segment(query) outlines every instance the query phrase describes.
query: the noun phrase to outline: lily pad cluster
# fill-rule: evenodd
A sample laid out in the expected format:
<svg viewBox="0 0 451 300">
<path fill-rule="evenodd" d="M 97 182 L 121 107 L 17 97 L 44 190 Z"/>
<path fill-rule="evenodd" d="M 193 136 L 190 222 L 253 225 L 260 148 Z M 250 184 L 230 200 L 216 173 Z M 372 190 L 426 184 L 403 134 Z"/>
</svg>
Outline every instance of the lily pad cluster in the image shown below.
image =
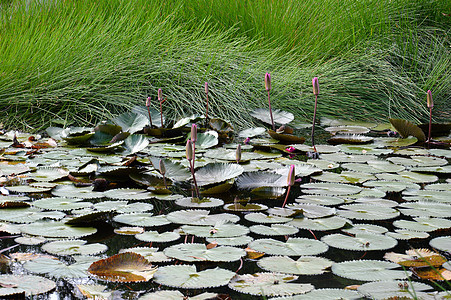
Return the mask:
<svg viewBox="0 0 451 300">
<path fill-rule="evenodd" d="M 2 154 L 0 164 L 0 230 L 4 241 L 2 265 L 7 269 L 1 279 L 0 295 L 33 295 L 47 293 L 56 287 L 55 281 L 61 280 L 89 299 L 111 297 L 112 293 L 123 293 L 124 297 L 147 299 L 208 299 L 226 291 L 234 299 L 244 294 L 287 299 L 316 299 L 336 296 L 349 299 L 407 297 L 412 293 L 433 297 L 436 286 L 427 283 L 433 281 L 446 286 L 450 273 L 451 183 L 449 179 L 451 150 L 424 148 L 416 128 L 396 129 L 402 136 L 390 137 L 375 124 L 323 123 L 331 143 L 315 145 L 316 157 L 309 157 L 313 149 L 288 124 L 293 121 L 292 115 L 276 109 L 270 117 L 266 110 L 255 110 L 252 115 L 264 123 L 271 124 L 271 119 L 281 128 L 267 131 L 264 127 L 249 128 L 235 134 L 230 124 L 223 120 L 193 116 L 163 127 L 157 116 L 151 126 L 146 109 L 137 109 L 92 128 L 49 128 L 51 139 L 10 133 L 1 136 Z M 200 130 L 195 145 L 194 172 L 201 195 L 195 194 L 193 176 L 186 158 L 186 141 L 190 136 L 189 128 L 198 122 Z M 354 290 L 345 290 L 343 282 L 359 286 Z M 404 122 L 391 121 L 395 128 Z M 285 197 L 288 204 L 282 207 Z"/>
</svg>

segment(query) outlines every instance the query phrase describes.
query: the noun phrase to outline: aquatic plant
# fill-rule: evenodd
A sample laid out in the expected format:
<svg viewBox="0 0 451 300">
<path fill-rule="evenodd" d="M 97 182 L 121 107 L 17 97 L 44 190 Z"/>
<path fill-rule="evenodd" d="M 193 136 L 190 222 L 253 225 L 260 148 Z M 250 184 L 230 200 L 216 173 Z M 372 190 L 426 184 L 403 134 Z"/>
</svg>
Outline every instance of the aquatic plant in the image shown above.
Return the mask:
<svg viewBox="0 0 451 300">
<path fill-rule="evenodd" d="M 271 78 L 270 73 L 266 73 L 265 76 L 265 88 L 267 92 L 268 98 L 269 111 L 271 120 L 272 128 L 273 131 L 275 131 L 275 126 L 272 111 L 270 99 L 271 82 Z"/>
</svg>

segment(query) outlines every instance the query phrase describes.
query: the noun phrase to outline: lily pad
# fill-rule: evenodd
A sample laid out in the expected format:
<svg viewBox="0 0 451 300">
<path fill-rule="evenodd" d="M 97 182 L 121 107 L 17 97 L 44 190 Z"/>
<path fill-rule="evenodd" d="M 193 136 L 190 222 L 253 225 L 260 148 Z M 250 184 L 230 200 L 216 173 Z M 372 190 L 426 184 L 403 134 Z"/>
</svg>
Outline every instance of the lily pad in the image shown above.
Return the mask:
<svg viewBox="0 0 451 300">
<path fill-rule="evenodd" d="M 222 182 L 236 177 L 242 174 L 244 170 L 240 165 L 236 164 L 212 163 L 214 164 L 209 164 L 203 167 L 196 171 L 196 177 L 198 186 L 203 186 L 216 183 Z"/>
<path fill-rule="evenodd" d="M 43 209 L 48 209 L 48 210 L 52 209 L 56 210 L 67 211 L 75 209 L 87 208 L 92 206 L 92 203 L 88 202 L 81 202 L 81 199 L 72 198 L 54 197 L 49 198 L 45 198 L 37 200 L 33 202 L 33 206 Z"/>
<path fill-rule="evenodd" d="M 99 278 L 107 281 L 116 282 L 140 282 L 149 281 L 157 270 L 157 268 L 152 266 L 143 256 L 133 252 L 124 252 L 95 262 L 91 264 L 88 270 L 91 274 L 95 275 Z"/>
<path fill-rule="evenodd" d="M 326 258 L 311 256 L 302 256 L 296 260 L 294 260 L 287 256 L 271 256 L 269 257 L 264 257 L 257 262 L 258 266 L 263 269 L 272 272 L 276 272 L 288 274 L 301 275 L 314 275 L 323 274 L 334 262 Z"/>
<path fill-rule="evenodd" d="M 335 275 L 346 278 L 361 281 L 369 281 L 405 279 L 412 274 L 410 271 L 402 270 L 394 270 L 400 267 L 399 265 L 395 263 L 375 260 L 358 260 L 354 261 L 348 261 L 332 264 L 332 271 Z"/>
<path fill-rule="evenodd" d="M 64 241 L 56 241 L 44 244 L 41 249 L 49 253 L 56 255 L 94 255 L 99 254 L 106 251 L 108 248 L 105 244 L 96 243 L 86 244 L 87 242 L 83 240 L 66 240 Z"/>
<path fill-rule="evenodd" d="M 203 244 L 178 244 L 169 247 L 164 250 L 164 254 L 168 256 L 179 260 L 191 262 L 209 261 L 220 262 L 230 262 L 235 261 L 240 259 L 247 254 L 243 249 L 227 246 L 219 246 L 209 249 Z"/>
<path fill-rule="evenodd" d="M 352 290 L 345 289 L 331 288 L 327 288 L 323 289 L 316 289 L 309 292 L 305 294 L 297 295 L 290 297 L 271 298 L 274 300 L 290 300 L 288 299 L 295 300 L 315 300 L 319 299 L 328 300 L 339 300 L 343 299 L 352 300 L 358 300 L 362 298 L 361 294 L 356 291 Z"/>
<path fill-rule="evenodd" d="M 118 116 L 112 120 L 115 124 L 121 127 L 123 132 L 128 132 L 132 134 L 143 129 L 149 122 L 145 115 L 140 113 L 132 112 L 125 112 Z"/>
<path fill-rule="evenodd" d="M 231 237 L 225 238 L 214 238 L 216 237 L 210 238 L 206 238 L 206 241 L 210 243 L 217 243 L 218 245 L 229 246 L 241 246 L 246 245 L 255 240 L 251 237 L 246 235 L 242 235 L 242 236 Z"/>
<path fill-rule="evenodd" d="M 282 125 L 287 124 L 294 120 L 294 116 L 292 113 L 284 111 L 278 109 L 274 109 L 273 111 L 272 109 L 272 114 L 274 123 Z M 272 124 L 269 110 L 261 108 L 258 108 L 251 112 L 250 114 L 257 119 L 267 124 Z"/>
<path fill-rule="evenodd" d="M 260 135 L 264 134 L 266 131 L 266 129 L 262 127 L 253 127 L 255 128 L 251 128 L 243 130 L 238 133 L 238 136 L 244 138 L 251 138 Z"/>
<path fill-rule="evenodd" d="M 96 199 L 105 197 L 103 192 L 94 191 L 94 187 L 93 186 L 83 187 L 75 187 L 75 186 L 71 184 L 69 185 L 59 185 L 54 188 L 51 192 L 53 196 L 60 197 L 72 198 L 85 199 Z"/>
<path fill-rule="evenodd" d="M 337 229 L 341 228 L 346 225 L 349 221 L 347 219 L 336 216 L 331 217 L 311 219 L 307 218 L 295 219 L 287 223 L 287 224 L 303 229 L 318 231 L 325 231 Z"/>
<path fill-rule="evenodd" d="M 309 194 L 314 194 L 330 196 L 347 195 L 351 195 L 360 192 L 362 188 L 352 185 L 347 184 L 329 183 L 307 183 L 301 185 L 302 191 Z"/>
<path fill-rule="evenodd" d="M 97 232 L 97 228 L 87 227 L 78 227 L 67 225 L 63 223 L 59 222 L 35 222 L 22 227 L 21 230 L 22 232 L 27 234 L 46 237 L 65 238 L 76 238 L 91 235 Z"/>
<path fill-rule="evenodd" d="M 125 188 L 122 188 L 118 189 L 112 189 L 105 192 L 104 193 L 105 196 L 111 199 L 130 200 L 144 200 L 153 198 L 153 194 L 147 191 L 148 190 L 138 189 Z"/>
<path fill-rule="evenodd" d="M 136 248 L 121 249 L 118 253 L 133 252 L 139 254 L 144 257 L 147 261 L 152 262 L 168 262 L 172 261 L 172 259 L 166 256 L 162 251 L 158 251 L 158 248 L 144 247 L 134 247 Z"/>
<path fill-rule="evenodd" d="M 171 223 L 166 217 L 165 215 L 161 215 L 155 216 L 151 213 L 131 213 L 127 214 L 122 214 L 118 215 L 113 218 L 114 221 L 133 226 L 152 227 L 157 226 L 161 226 L 166 225 Z"/>
<path fill-rule="evenodd" d="M 259 239 L 255 240 L 249 244 L 249 247 L 257 251 L 267 253 L 265 254 L 274 255 L 300 256 L 302 255 L 315 255 L 323 253 L 327 251 L 329 247 L 324 243 L 320 241 L 311 239 L 303 238 L 289 238 L 286 242 L 282 242 L 277 240 L 271 239 Z"/>
<path fill-rule="evenodd" d="M 50 280 L 39 276 L 31 275 L 22 275 L 2 274 L 0 277 L 0 285 L 2 286 L 0 289 L 0 296 L 5 296 L 23 293 L 27 296 L 42 294 L 52 290 L 56 287 L 56 283 Z"/>
<path fill-rule="evenodd" d="M 217 222 L 222 221 L 234 223 L 238 222 L 241 219 L 237 216 L 232 214 L 225 213 L 217 214 L 211 214 L 210 216 L 210 211 L 206 210 L 181 210 L 172 212 L 167 215 L 167 219 L 172 222 L 177 224 L 196 225 L 215 225 Z"/>
<path fill-rule="evenodd" d="M 382 250 L 391 249 L 397 245 L 397 240 L 388 236 L 378 234 L 366 233 L 357 233 L 354 237 L 346 235 L 340 234 L 333 234 L 327 235 L 321 238 L 321 240 L 330 246 L 335 248 L 358 251 L 363 251 Z"/>
<path fill-rule="evenodd" d="M 338 134 L 336 133 L 345 134 L 365 134 L 369 132 L 370 131 L 367 127 L 359 126 L 345 125 L 341 125 L 343 126 L 328 127 L 324 129 L 332 134 Z"/>
<path fill-rule="evenodd" d="M 429 242 L 430 246 L 438 250 L 446 252 L 451 253 L 451 237 L 449 236 L 444 236 L 440 237 L 437 237 L 433 239 Z"/>
<path fill-rule="evenodd" d="M 417 138 L 419 142 L 423 142 L 427 139 L 423 131 L 416 125 L 409 121 L 401 119 L 389 119 L 390 123 L 395 127 L 396 131 L 400 134 L 402 138 L 407 138 L 410 136 L 416 137 Z"/>
<path fill-rule="evenodd" d="M 224 203 L 224 201 L 220 199 L 216 198 L 208 197 L 204 197 L 200 199 L 196 198 L 188 197 L 184 197 L 186 198 L 180 198 L 176 199 L 175 203 L 180 206 L 184 207 L 197 208 L 209 208 L 222 206 Z"/>
<path fill-rule="evenodd" d="M 180 228 L 185 234 L 189 234 L 194 235 L 200 237 L 211 237 L 209 238 L 215 237 L 220 238 L 241 236 L 249 233 L 249 229 L 242 225 L 225 223 L 220 223 L 214 226 L 201 226 L 185 225 Z"/>
<path fill-rule="evenodd" d="M 238 177 L 236 181 L 237 187 L 240 189 L 253 189 L 261 187 L 283 187 L 287 186 L 287 182 L 286 177 L 275 173 L 269 172 L 263 172 L 247 172 Z"/>
<path fill-rule="evenodd" d="M 389 207 L 372 205 L 364 204 L 349 204 L 345 205 L 341 205 L 340 210 L 336 210 L 338 215 L 346 218 L 362 220 L 385 220 L 395 218 L 400 215 L 399 211 Z"/>
<path fill-rule="evenodd" d="M 250 213 L 245 215 L 244 218 L 249 221 L 256 223 L 267 223 L 271 224 L 276 223 L 284 223 L 288 222 L 292 220 L 292 218 L 282 217 L 281 216 L 269 215 L 264 214 L 264 213 L 259 212 L 257 213 Z"/>
<path fill-rule="evenodd" d="M 146 232 L 138 234 L 135 235 L 135 238 L 142 241 L 149 242 L 158 242 L 162 243 L 171 242 L 179 239 L 180 237 L 179 233 L 173 232 L 167 232 L 159 233 L 156 231 L 146 231 Z"/>
<path fill-rule="evenodd" d="M 192 289 L 198 289 L 215 287 L 227 285 L 231 279 L 235 276 L 234 272 L 220 268 L 210 269 L 206 269 L 202 271 L 197 271 L 195 265 L 174 265 L 172 266 L 168 266 L 160 267 L 156 273 L 154 279 L 155 282 L 163 285 L 179 288 Z"/>
<path fill-rule="evenodd" d="M 426 284 L 409 280 L 403 281 L 398 280 L 396 281 L 388 281 L 384 280 L 384 281 L 369 282 L 362 285 L 357 288 L 358 292 L 372 299 L 392 299 L 396 298 L 401 299 L 412 299 L 412 295 L 415 295 L 415 298 L 422 299 L 428 298 L 428 295 L 424 291 L 432 290 L 432 287 Z"/>
<path fill-rule="evenodd" d="M 59 278 L 84 278 L 89 275 L 87 271 L 92 262 L 98 259 L 92 257 L 87 259 L 83 258 L 80 262 L 76 262 L 72 264 L 68 265 L 58 260 L 43 257 L 41 258 L 37 258 L 33 260 L 28 261 L 23 265 L 25 269 L 33 273 L 44 274 L 54 277 Z"/>
<path fill-rule="evenodd" d="M 272 224 L 271 226 L 259 225 L 254 225 L 249 228 L 251 232 L 261 235 L 270 236 L 275 236 L 282 235 L 286 236 L 295 234 L 300 230 L 297 228 L 289 225 L 281 224 Z"/>
<path fill-rule="evenodd" d="M 276 273 L 256 273 L 252 274 L 236 275 L 229 284 L 229 288 L 245 294 L 248 294 L 260 296 L 289 296 L 295 294 L 301 294 L 306 293 L 314 289 L 314 286 L 310 284 L 290 283 L 291 281 L 295 281 L 299 276 L 288 275 Z"/>
<path fill-rule="evenodd" d="M 446 229 L 451 228 L 451 220 L 441 218 L 421 217 L 413 218 L 413 221 L 407 220 L 397 220 L 393 222 L 394 226 L 399 228 L 416 231 L 431 232 L 440 229 Z"/>
</svg>

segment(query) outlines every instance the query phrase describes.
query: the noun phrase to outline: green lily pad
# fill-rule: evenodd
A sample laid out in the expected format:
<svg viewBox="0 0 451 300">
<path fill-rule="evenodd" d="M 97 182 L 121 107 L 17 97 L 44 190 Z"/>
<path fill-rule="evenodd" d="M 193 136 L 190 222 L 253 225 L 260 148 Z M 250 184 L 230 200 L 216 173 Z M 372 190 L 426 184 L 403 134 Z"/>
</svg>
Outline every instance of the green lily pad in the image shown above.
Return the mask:
<svg viewBox="0 0 451 300">
<path fill-rule="evenodd" d="M 227 211 L 236 211 L 247 212 L 264 211 L 268 209 L 269 208 L 265 205 L 256 203 L 247 203 L 243 205 L 244 204 L 238 203 L 232 203 L 224 205 L 224 209 Z"/>
<path fill-rule="evenodd" d="M 166 256 L 162 251 L 158 251 L 158 248 L 144 247 L 134 247 L 136 248 L 121 249 L 118 253 L 132 252 L 136 253 L 144 257 L 147 261 L 152 262 L 168 262 L 172 261 L 172 259 Z"/>
<path fill-rule="evenodd" d="M 382 138 L 378 138 L 375 142 L 376 143 L 378 147 L 406 147 L 412 145 L 413 145 L 418 142 L 418 138 L 417 138 L 413 136 L 411 136 L 404 138 L 386 137 Z"/>
<path fill-rule="evenodd" d="M 274 300 L 290 300 L 288 299 L 295 300 L 315 300 L 319 299 L 328 300 L 337 300 L 341 299 L 354 300 L 359 300 L 362 296 L 357 291 L 345 289 L 329 288 L 323 289 L 316 289 L 305 294 L 297 295 L 290 297 L 283 297 L 271 298 Z"/>
<path fill-rule="evenodd" d="M 190 179 L 191 178 L 191 174 L 189 170 L 179 163 L 174 162 L 168 159 L 163 159 L 163 162 L 165 166 L 166 170 L 166 172 L 165 176 L 170 179 L 174 181 L 186 181 Z M 160 158 L 156 157 L 150 157 L 151 162 L 155 169 L 159 169 L 159 164 Z"/>
<path fill-rule="evenodd" d="M 408 230 L 399 229 L 395 229 L 394 232 L 387 232 L 386 235 L 396 239 L 399 240 L 421 239 L 424 239 L 429 237 L 430 236 L 429 234 L 425 232 Z"/>
<path fill-rule="evenodd" d="M 133 112 L 125 112 L 118 116 L 112 120 L 115 124 L 121 127 L 123 132 L 128 132 L 132 134 L 143 129 L 149 122 L 145 115 L 139 113 Z"/>
<path fill-rule="evenodd" d="M 357 134 L 338 134 L 333 136 L 327 140 L 328 143 L 333 145 L 344 144 L 367 144 L 373 142 L 374 138 L 373 137 L 365 136 Z"/>
<path fill-rule="evenodd" d="M 302 256 L 296 260 L 294 260 L 287 256 L 271 256 L 261 258 L 257 263 L 259 267 L 263 269 L 271 272 L 275 272 L 287 274 L 302 275 L 314 275 L 323 274 L 334 262 L 326 258 L 311 256 Z"/>
<path fill-rule="evenodd" d="M 62 219 L 65 215 L 64 213 L 57 211 L 42 211 L 36 208 L 6 208 L 4 209 L 0 209 L 0 221 L 6 221 L 16 223 L 31 223 L 40 220 L 48 218 L 57 220 Z"/>
<path fill-rule="evenodd" d="M 335 275 L 346 278 L 361 281 L 373 281 L 394 279 L 406 279 L 411 273 L 410 271 L 402 270 L 393 270 L 400 267 L 397 263 L 373 260 L 357 260 L 355 261 L 348 261 L 332 264 L 332 271 Z"/>
<path fill-rule="evenodd" d="M 220 238 L 241 236 L 249 233 L 249 229 L 243 225 L 224 223 L 220 223 L 214 226 L 203 226 L 185 225 L 180 228 L 186 234 L 194 235 L 200 237 L 208 237 L 210 238 L 215 237 Z"/>
<path fill-rule="evenodd" d="M 179 260 L 191 262 L 211 261 L 218 262 L 230 262 L 235 261 L 240 259 L 246 255 L 246 251 L 242 249 L 234 247 L 228 246 L 219 246 L 209 249 L 203 244 L 178 244 L 169 247 L 164 250 L 164 254 L 168 256 Z"/>
<path fill-rule="evenodd" d="M 206 210 L 181 210 L 172 212 L 167 215 L 167 219 L 172 222 L 177 224 L 196 225 L 214 225 L 218 222 L 222 221 L 234 223 L 238 222 L 241 219 L 237 216 L 232 214 L 225 213 L 217 214 L 211 214 L 210 216 L 210 211 Z"/>
<path fill-rule="evenodd" d="M 364 204 L 348 204 L 340 206 L 340 210 L 337 210 L 337 215 L 347 218 L 361 220 L 385 220 L 395 218 L 400 215 L 399 211 L 389 207 L 372 205 Z"/>
<path fill-rule="evenodd" d="M 135 238 L 142 241 L 149 242 L 159 242 L 163 243 L 170 242 L 177 240 L 180 238 L 180 234 L 179 234 L 175 232 L 167 232 L 159 233 L 156 231 L 146 231 L 146 232 L 138 234 L 135 235 Z"/>
<path fill-rule="evenodd" d="M 318 153 L 335 153 L 340 151 L 340 148 L 336 146 L 328 145 L 315 145 L 315 147 Z M 312 146 L 307 145 L 303 144 L 294 144 L 293 147 L 297 150 L 305 152 L 311 152 L 315 150 Z"/>
<path fill-rule="evenodd" d="M 123 145 L 122 143 L 122 147 L 125 149 L 120 153 L 123 155 L 128 155 L 133 154 L 139 152 L 145 148 L 149 145 L 149 141 L 148 138 L 142 135 L 135 134 L 131 134 L 125 139 Z"/>
<path fill-rule="evenodd" d="M 295 219 L 292 221 L 288 222 L 288 224 L 299 228 L 304 229 L 318 231 L 325 231 L 337 229 L 341 228 L 351 221 L 337 216 L 331 216 L 333 217 L 319 218 L 313 219 L 305 218 Z"/>
<path fill-rule="evenodd" d="M 103 192 L 93 191 L 94 187 L 93 186 L 85 187 L 75 187 L 75 186 L 71 184 L 69 185 L 59 185 L 56 187 L 51 191 L 52 195 L 59 197 L 73 198 L 86 199 L 96 199 L 105 197 Z"/>
<path fill-rule="evenodd" d="M 369 282 L 359 286 L 357 290 L 364 295 L 372 299 L 394 299 L 398 298 L 405 299 L 413 299 L 412 296 L 413 294 L 415 298 L 421 299 L 425 299 L 429 297 L 424 291 L 432 290 L 432 287 L 426 284 L 409 280 L 402 281 L 398 280 L 388 281 L 384 280 L 382 281 Z"/>
<path fill-rule="evenodd" d="M 395 173 L 400 172 L 405 170 L 404 166 L 397 165 L 388 161 L 382 160 L 376 160 L 374 161 L 368 161 L 366 164 L 362 163 L 348 163 L 342 164 L 342 167 L 349 170 L 357 172 L 372 173 L 372 174 L 377 173 L 387 172 L 388 173 Z"/>
<path fill-rule="evenodd" d="M 220 199 L 216 198 L 208 197 L 204 197 L 200 199 L 196 198 L 186 197 L 184 198 L 179 198 L 175 200 L 175 203 L 180 206 L 184 207 L 197 208 L 209 208 L 221 206 L 224 204 L 224 201 Z"/>
<path fill-rule="evenodd" d="M 50 191 L 53 188 L 41 187 L 34 187 L 27 185 L 18 185 L 16 186 L 9 186 L 5 187 L 8 191 L 16 193 L 41 193 Z"/>
<path fill-rule="evenodd" d="M 273 120 L 275 124 L 279 124 L 282 125 L 287 124 L 294 120 L 294 116 L 292 113 L 284 111 L 277 109 L 273 109 L 272 112 Z M 258 108 L 251 112 L 250 114 L 257 119 L 267 124 L 272 124 L 269 110 L 261 108 Z"/>
<path fill-rule="evenodd" d="M 450 204 L 444 203 L 436 203 L 428 201 L 429 202 L 406 202 L 399 205 L 399 209 L 402 214 L 411 216 L 424 217 L 432 217 L 447 218 L 451 217 L 451 208 Z"/>
<path fill-rule="evenodd" d="M 121 188 L 117 189 L 112 189 L 105 192 L 104 193 L 105 196 L 111 199 L 132 200 L 145 200 L 153 198 L 153 194 L 147 191 L 148 190 L 138 189 L 124 188 Z"/>
<path fill-rule="evenodd" d="M 327 251 L 329 247 L 324 243 L 320 241 L 312 239 L 302 238 L 289 238 L 286 242 L 282 242 L 277 240 L 271 239 L 259 239 L 255 240 L 249 244 L 249 247 L 259 252 L 263 252 L 270 255 L 283 255 L 292 256 L 311 255 L 315 255 L 323 253 Z"/>
<path fill-rule="evenodd" d="M 386 155 L 391 153 L 394 151 L 391 149 L 385 149 L 377 148 L 376 146 L 366 145 L 350 145 L 342 144 L 338 146 L 342 149 L 340 150 L 348 154 L 352 154 L 357 155 L 361 154 L 366 155 Z"/>
<path fill-rule="evenodd" d="M 78 227 L 67 225 L 63 223 L 59 222 L 36 222 L 22 227 L 21 230 L 24 233 L 32 235 L 48 237 L 63 238 L 77 238 L 93 234 L 97 232 L 97 228 L 87 227 Z"/>
<path fill-rule="evenodd" d="M 177 288 L 192 289 L 198 289 L 215 287 L 227 285 L 231 279 L 235 276 L 234 272 L 220 268 L 210 269 L 206 269 L 202 271 L 197 271 L 195 265 L 175 265 L 169 266 L 160 267 L 153 278 L 156 283 Z"/>
<path fill-rule="evenodd" d="M 219 143 L 218 137 L 218 133 L 215 131 L 210 131 L 212 130 L 202 133 L 198 133 L 197 138 L 196 144 L 196 148 L 198 147 L 204 149 L 210 148 L 215 146 Z M 191 138 L 190 133 L 187 138 Z"/>
<path fill-rule="evenodd" d="M 314 195 L 302 195 L 295 199 L 296 202 L 301 203 L 314 204 L 318 205 L 331 206 L 340 204 L 344 203 L 345 200 L 342 198 L 330 196 Z"/>
<path fill-rule="evenodd" d="M 365 233 L 358 233 L 353 237 L 348 235 L 338 234 L 333 234 L 327 235 L 321 238 L 321 240 L 330 246 L 336 248 L 348 250 L 361 251 L 384 250 L 394 248 L 397 244 L 397 240 L 388 236 L 377 234 L 369 233 Z"/>
<path fill-rule="evenodd" d="M 414 183 L 408 182 L 395 181 L 383 180 L 376 180 L 374 181 L 368 181 L 364 183 L 363 182 L 363 186 L 370 187 L 374 187 L 379 190 L 386 192 L 400 192 L 406 189 L 420 189 L 420 186 Z"/>
<path fill-rule="evenodd" d="M 212 163 L 214 164 L 209 164 L 203 167 L 196 171 L 196 178 L 198 186 L 203 186 L 216 183 L 222 182 L 236 177 L 242 174 L 244 170 L 240 165 L 236 164 Z"/>
<path fill-rule="evenodd" d="M 369 132 L 370 131 L 367 127 L 359 126 L 346 125 L 342 125 L 340 126 L 328 127 L 324 129 L 332 134 L 336 134 L 338 133 L 343 134 L 365 134 Z"/>
<path fill-rule="evenodd" d="M 108 248 L 106 245 L 98 243 L 86 244 L 87 242 L 83 240 L 65 240 L 63 241 L 56 241 L 44 244 L 41 249 L 49 253 L 57 255 L 94 255 L 99 254 L 106 251 Z"/>
<path fill-rule="evenodd" d="M 387 232 L 389 230 L 386 228 L 378 225 L 370 224 L 353 224 L 352 227 L 348 228 L 343 228 L 342 231 L 347 233 L 350 234 L 355 235 L 361 233 L 379 234 L 383 234 Z"/>
<path fill-rule="evenodd" d="M 401 119 L 389 119 L 390 123 L 395 127 L 396 131 L 400 134 L 402 138 L 407 138 L 410 136 L 416 137 L 417 138 L 419 142 L 423 142 L 427 139 L 423 131 L 416 125 L 409 121 Z"/>
<path fill-rule="evenodd" d="M 254 225 L 249 228 L 251 232 L 255 233 L 256 234 L 268 236 L 277 236 L 282 235 L 286 236 L 295 234 L 300 230 L 297 228 L 289 225 L 281 224 L 271 224 L 271 226 L 259 225 Z"/>
<path fill-rule="evenodd" d="M 85 278 L 89 276 L 88 269 L 91 264 L 98 259 L 93 257 L 87 259 L 85 258 L 78 262 L 68 265 L 61 261 L 48 258 L 44 257 L 40 257 L 33 260 L 25 262 L 24 268 L 32 273 L 45 274 L 52 277 L 61 278 Z"/>
<path fill-rule="evenodd" d="M 267 215 L 263 213 L 260 212 L 256 213 L 250 213 L 245 215 L 244 218 L 249 221 L 256 223 L 264 223 L 271 224 L 284 223 L 288 222 L 292 220 L 292 218 L 278 216 L 272 215 Z"/>
<path fill-rule="evenodd" d="M 289 296 L 295 294 L 301 294 L 306 293 L 314 289 L 314 286 L 310 284 L 290 283 L 298 278 L 298 276 L 273 273 L 257 273 L 253 274 L 236 275 L 231 281 L 228 286 L 232 289 L 241 293 L 262 296 Z"/>
<path fill-rule="evenodd" d="M 2 274 L 0 277 L 0 285 L 2 286 L 0 289 L 0 296 L 5 296 L 23 293 L 27 296 L 42 294 L 50 291 L 56 288 L 56 283 L 50 280 L 39 276 L 29 275 L 22 275 Z"/>
<path fill-rule="evenodd" d="M 121 214 L 114 217 L 113 220 L 117 222 L 133 226 L 152 227 L 161 226 L 166 225 L 171 223 L 166 217 L 165 215 L 161 215 L 155 216 L 151 213 L 130 213 L 128 214 Z"/>
<path fill-rule="evenodd" d="M 447 229 L 451 227 L 451 220 L 441 218 L 420 217 L 413 218 L 413 221 L 405 220 L 397 220 L 392 223 L 395 227 L 409 230 L 418 231 L 428 232 L 432 232 L 439 229 Z"/>
<path fill-rule="evenodd" d="M 266 129 L 262 127 L 253 127 L 255 128 L 250 128 L 243 130 L 238 133 L 238 136 L 242 138 L 250 138 L 264 134 L 266 131 Z"/>
<path fill-rule="evenodd" d="M 438 177 L 434 175 L 418 173 L 419 172 L 406 171 L 402 171 L 397 174 L 385 173 L 376 174 L 376 176 L 379 180 L 394 181 L 408 182 L 415 183 L 430 183 L 438 181 Z"/>
<path fill-rule="evenodd" d="M 67 211 L 75 209 L 87 208 L 92 206 L 92 203 L 88 202 L 81 202 L 82 199 L 71 198 L 55 197 L 45 198 L 37 200 L 33 202 L 33 206 L 43 209 L 48 209 L 48 210 L 52 209 L 56 210 Z"/>
<path fill-rule="evenodd" d="M 314 194 L 330 196 L 347 195 L 351 195 L 360 192 L 362 188 L 355 186 L 347 184 L 331 183 L 307 183 L 301 185 L 302 191 L 308 194 Z"/>
<path fill-rule="evenodd" d="M 223 238 L 215 238 L 217 237 L 210 238 L 206 238 L 207 243 L 217 243 L 218 245 L 227 246 L 241 246 L 246 245 L 255 240 L 251 237 L 246 235 L 242 235 L 242 236 Z"/>
<path fill-rule="evenodd" d="M 431 247 L 432 247 L 438 250 L 446 252 L 451 253 L 451 236 L 443 236 L 441 237 L 437 237 L 433 239 L 431 239 L 429 243 Z"/>
<path fill-rule="evenodd" d="M 332 172 L 324 172 L 320 175 L 314 176 L 312 176 L 313 179 L 326 182 L 343 183 L 353 183 L 351 184 L 363 183 L 363 182 L 376 179 L 376 177 L 372 175 L 367 173 L 347 171 L 342 171 L 340 174 Z"/>
</svg>

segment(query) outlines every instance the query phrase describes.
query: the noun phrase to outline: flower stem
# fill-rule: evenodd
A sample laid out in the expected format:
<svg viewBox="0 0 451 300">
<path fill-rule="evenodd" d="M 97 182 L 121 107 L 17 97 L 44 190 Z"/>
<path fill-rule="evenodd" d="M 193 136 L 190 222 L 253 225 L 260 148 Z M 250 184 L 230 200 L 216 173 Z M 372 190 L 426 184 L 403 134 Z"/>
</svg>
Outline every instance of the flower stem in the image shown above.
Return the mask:
<svg viewBox="0 0 451 300">
<path fill-rule="evenodd" d="M 287 201 L 291 188 L 290 184 L 288 187 L 288 188 L 284 202 L 282 206 L 282 208 L 285 207 Z"/>
<path fill-rule="evenodd" d="M 431 139 L 431 135 L 432 119 L 432 107 L 429 107 L 429 111 L 430 115 L 429 122 L 428 137 L 428 148 L 430 147 Z"/>
<path fill-rule="evenodd" d="M 150 111 L 150 107 L 147 107 L 148 112 L 149 116 L 150 124 L 150 128 L 152 128 L 153 127 L 151 115 Z"/>
<path fill-rule="evenodd" d="M 269 109 L 270 115 L 273 131 L 275 131 L 275 125 L 273 120 L 273 116 L 271 107 L 270 96 L 270 92 L 269 90 L 267 91 L 268 97 Z"/>
<path fill-rule="evenodd" d="M 314 140 L 314 134 L 316 118 L 317 102 L 317 95 L 315 95 L 315 100 L 314 111 L 312 127 L 311 137 L 312 143 L 313 149 L 314 147 L 314 152 L 318 152 L 317 151 Z"/>
<path fill-rule="evenodd" d="M 189 162 L 194 184 L 195 186 L 195 190 L 197 198 L 200 199 L 199 188 L 198 190 L 197 182 L 195 177 L 194 166 L 194 162 L 195 161 L 191 162 L 191 159 Z"/>
</svg>

